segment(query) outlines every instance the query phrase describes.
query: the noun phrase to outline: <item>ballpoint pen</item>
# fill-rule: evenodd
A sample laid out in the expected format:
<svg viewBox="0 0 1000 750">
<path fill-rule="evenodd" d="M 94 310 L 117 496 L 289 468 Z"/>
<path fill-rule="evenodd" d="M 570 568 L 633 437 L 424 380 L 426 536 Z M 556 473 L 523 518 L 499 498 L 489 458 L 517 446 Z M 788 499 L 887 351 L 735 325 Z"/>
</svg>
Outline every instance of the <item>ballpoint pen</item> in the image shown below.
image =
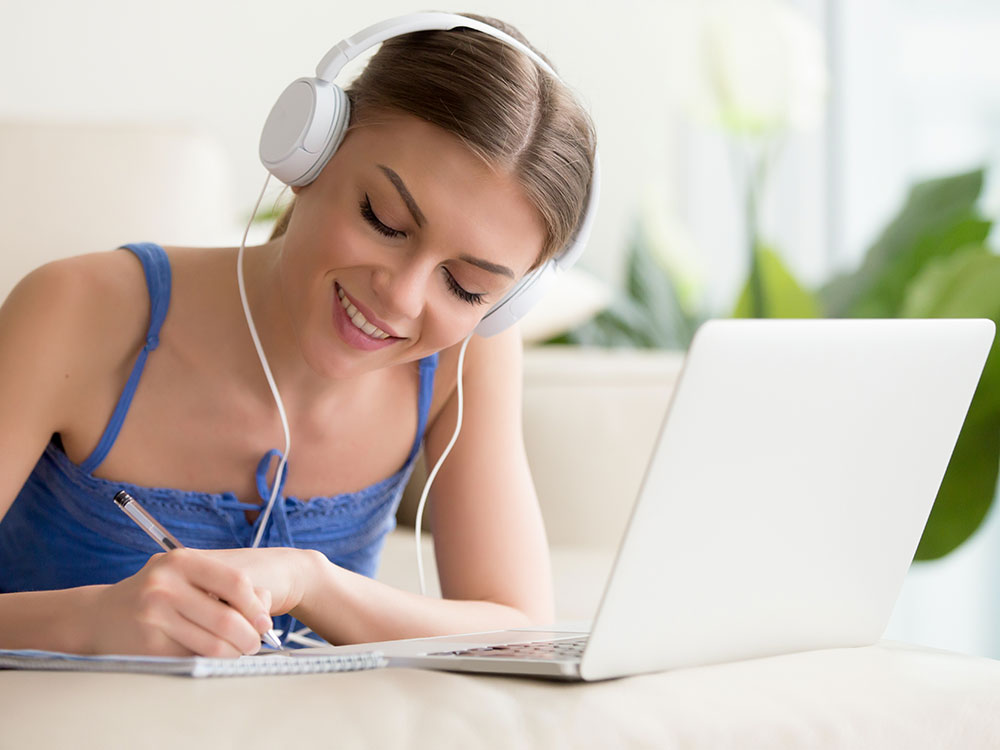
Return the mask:
<svg viewBox="0 0 1000 750">
<path fill-rule="evenodd" d="M 114 495 L 114 503 L 166 551 L 185 547 L 154 518 L 128 493 L 123 490 Z M 281 642 L 273 628 L 262 636 L 262 641 L 273 648 L 281 649 Z"/>
</svg>

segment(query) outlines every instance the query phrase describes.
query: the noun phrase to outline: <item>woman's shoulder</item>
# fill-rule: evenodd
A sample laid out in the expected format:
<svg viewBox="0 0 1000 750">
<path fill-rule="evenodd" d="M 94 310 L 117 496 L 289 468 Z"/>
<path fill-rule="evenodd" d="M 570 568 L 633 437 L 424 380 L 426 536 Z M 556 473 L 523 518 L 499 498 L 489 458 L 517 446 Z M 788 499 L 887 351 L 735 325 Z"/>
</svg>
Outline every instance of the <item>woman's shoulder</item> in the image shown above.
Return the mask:
<svg viewBox="0 0 1000 750">
<path fill-rule="evenodd" d="M 520 330 L 516 325 L 500 333 L 489 337 L 473 335 L 466 350 L 463 370 L 465 373 L 474 372 L 482 368 L 500 368 L 507 372 L 512 367 L 519 372 L 523 345 Z M 462 341 L 439 352 L 438 357 L 439 361 L 438 370 L 455 372 L 461 352 Z M 454 383 L 455 377 L 441 381 Z"/>
<path fill-rule="evenodd" d="M 499 386 L 515 385 L 514 391 L 519 394 L 522 375 L 523 346 L 519 327 L 514 326 L 507 330 L 488 338 L 474 335 L 468 344 L 462 368 L 463 389 L 467 398 L 487 397 Z M 431 422 L 456 395 L 459 363 L 462 341 L 439 352 L 432 404 L 430 410 Z"/>
<path fill-rule="evenodd" d="M 0 396 L 14 394 L 32 404 L 35 411 L 48 413 L 53 431 L 62 431 L 71 426 L 73 416 L 85 405 L 94 403 L 111 373 L 122 372 L 141 344 L 148 315 L 148 305 L 142 266 L 126 251 L 75 256 L 51 262 L 32 271 L 17 284 L 0 307 L 0 361 L 17 365 L 3 369 Z"/>
<path fill-rule="evenodd" d="M 134 254 L 122 248 L 118 249 L 70 256 L 47 262 L 28 273 L 15 288 L 48 296 L 51 303 L 56 304 L 84 303 L 89 300 L 95 300 L 108 293 L 128 293 L 137 279 L 141 281 L 144 277 L 141 264 Z M 145 295 L 145 284 L 138 290 Z"/>
<path fill-rule="evenodd" d="M 149 309 L 148 295 L 141 263 L 129 251 L 119 250 L 78 255 L 49 262 L 33 270 L 16 285 L 5 302 L 4 326 L 37 337 L 43 337 L 70 356 L 84 348 L 95 354 L 109 355 L 116 350 L 123 350 L 143 337 Z"/>
</svg>

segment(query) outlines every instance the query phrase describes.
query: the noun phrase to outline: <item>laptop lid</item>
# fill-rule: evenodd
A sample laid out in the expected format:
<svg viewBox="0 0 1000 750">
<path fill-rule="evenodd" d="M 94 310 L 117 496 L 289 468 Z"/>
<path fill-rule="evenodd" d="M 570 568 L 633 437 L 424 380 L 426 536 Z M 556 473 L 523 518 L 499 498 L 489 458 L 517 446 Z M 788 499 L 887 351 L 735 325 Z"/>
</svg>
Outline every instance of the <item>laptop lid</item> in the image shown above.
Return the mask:
<svg viewBox="0 0 1000 750">
<path fill-rule="evenodd" d="M 701 326 L 691 346 L 593 626 L 580 669 L 583 679 L 596 679 L 808 649 L 871 644 L 881 636 L 918 543 L 994 337 L 994 324 L 987 320 L 717 320 Z"/>
</svg>

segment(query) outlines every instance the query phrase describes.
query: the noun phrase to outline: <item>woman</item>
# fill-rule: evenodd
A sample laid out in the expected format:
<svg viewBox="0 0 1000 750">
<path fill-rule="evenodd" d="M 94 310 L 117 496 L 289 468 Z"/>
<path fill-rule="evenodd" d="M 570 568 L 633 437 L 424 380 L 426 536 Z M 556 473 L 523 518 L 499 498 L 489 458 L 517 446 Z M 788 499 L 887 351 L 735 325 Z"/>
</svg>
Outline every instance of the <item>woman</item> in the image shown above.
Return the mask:
<svg viewBox="0 0 1000 750">
<path fill-rule="evenodd" d="M 593 170 L 594 140 L 590 121 L 559 81 L 511 45 L 476 30 L 407 33 L 387 41 L 348 90 L 352 118 L 346 137 L 314 181 L 301 187 L 268 243 L 246 249 L 236 279 L 237 249 L 163 248 L 150 243 L 54 262 L 26 276 L 0 309 L 0 572 L 0 647 L 66 651 L 231 656 L 255 652 L 276 614 L 287 633 L 291 615 L 334 644 L 536 624 L 552 618 L 552 595 L 544 533 L 520 437 L 520 343 L 515 329 L 469 342 L 462 378 L 465 400 L 462 434 L 436 479 L 430 512 L 443 599 L 395 590 L 373 580 L 378 554 L 421 442 L 430 466 L 440 457 L 456 426 L 460 344 L 516 282 L 570 242 L 584 215 Z M 162 554 L 110 501 L 124 487 L 189 548 Z M 256 332 L 285 409 L 279 418 L 247 324 Z M 285 419 L 296 444 L 287 466 L 275 465 Z"/>
</svg>

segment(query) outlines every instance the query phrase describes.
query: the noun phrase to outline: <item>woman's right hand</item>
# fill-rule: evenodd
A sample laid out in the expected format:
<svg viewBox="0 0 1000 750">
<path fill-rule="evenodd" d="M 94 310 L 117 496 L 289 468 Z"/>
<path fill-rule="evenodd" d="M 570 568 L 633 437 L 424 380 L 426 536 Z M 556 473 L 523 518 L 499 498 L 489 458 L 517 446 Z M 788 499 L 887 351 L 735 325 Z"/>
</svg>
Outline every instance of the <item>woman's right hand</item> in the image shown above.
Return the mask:
<svg viewBox="0 0 1000 750">
<path fill-rule="evenodd" d="M 263 589 L 255 590 L 245 573 L 194 549 L 178 549 L 155 555 L 136 574 L 117 583 L 98 588 L 90 620 L 93 626 L 91 650 L 96 653 L 140 654 L 145 655 L 231 657 L 255 653 L 260 649 L 261 635 L 273 626 L 270 616 L 271 593 Z"/>
</svg>

